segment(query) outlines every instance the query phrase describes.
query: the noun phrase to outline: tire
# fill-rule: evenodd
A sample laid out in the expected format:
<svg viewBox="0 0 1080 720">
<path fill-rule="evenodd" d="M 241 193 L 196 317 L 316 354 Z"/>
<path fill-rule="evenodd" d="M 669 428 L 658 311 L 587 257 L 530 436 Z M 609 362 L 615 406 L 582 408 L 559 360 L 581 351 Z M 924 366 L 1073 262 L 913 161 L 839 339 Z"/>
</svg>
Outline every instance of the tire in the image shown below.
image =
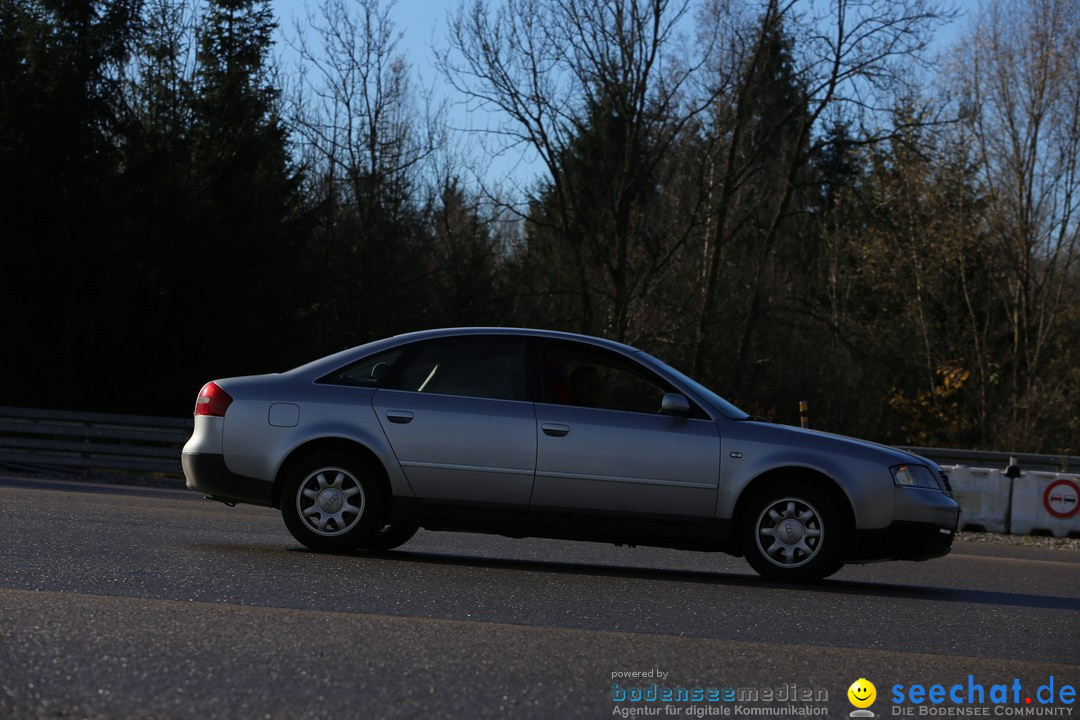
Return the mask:
<svg viewBox="0 0 1080 720">
<path fill-rule="evenodd" d="M 741 546 L 748 562 L 762 577 L 787 582 L 799 582 L 819 580 L 841 569 L 840 553 L 844 532 L 841 514 L 829 494 L 816 486 L 799 482 L 785 481 L 772 484 L 754 495 L 747 505 L 741 528 Z"/>
<path fill-rule="evenodd" d="M 380 527 L 384 503 L 382 490 L 377 478 L 368 465 L 354 456 L 344 452 L 325 452 L 304 459 L 288 470 L 282 487 L 280 505 L 284 522 L 293 537 L 308 548 L 322 552 L 348 552 L 370 543 Z"/>
<path fill-rule="evenodd" d="M 379 552 L 392 550 L 406 543 L 415 535 L 419 528 L 415 525 L 397 523 L 387 525 L 375 533 L 371 541 L 360 546 L 364 549 Z"/>
</svg>

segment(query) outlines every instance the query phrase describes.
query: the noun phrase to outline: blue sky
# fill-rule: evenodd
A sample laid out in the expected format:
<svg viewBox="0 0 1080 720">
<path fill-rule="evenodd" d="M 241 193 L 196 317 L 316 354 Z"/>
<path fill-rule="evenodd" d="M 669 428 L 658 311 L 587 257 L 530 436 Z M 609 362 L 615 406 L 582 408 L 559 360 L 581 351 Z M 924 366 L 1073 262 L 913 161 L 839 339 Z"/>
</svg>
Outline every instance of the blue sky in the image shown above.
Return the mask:
<svg viewBox="0 0 1080 720">
<path fill-rule="evenodd" d="M 448 14 L 460 4 L 460 0 L 396 0 L 390 8 L 390 15 L 396 29 L 401 35 L 397 48 L 412 68 L 417 87 L 434 88 L 437 96 L 445 87 L 445 83 L 436 68 L 432 45 L 443 47 L 446 43 L 445 38 Z M 490 163 L 483 173 L 487 182 L 502 182 L 506 178 L 518 186 L 528 185 L 540 171 L 541 165 L 532 153 L 508 153 L 491 161 L 484 153 L 477 153 L 477 160 Z M 272 0 L 279 24 L 277 52 L 287 64 L 290 51 L 285 39 L 295 36 L 295 21 L 306 22 L 306 5 L 318 16 L 319 0 Z M 497 122 L 497 118 L 486 114 L 466 111 L 459 99 L 443 94 L 440 99 L 448 100 L 448 120 L 452 127 L 461 128 L 482 129 Z M 457 140 L 467 145 L 476 146 L 467 137 L 459 136 Z"/>
<path fill-rule="evenodd" d="M 398 30 L 403 33 L 398 49 L 406 56 L 415 69 L 420 72 L 425 81 L 429 83 L 436 73 L 431 63 L 433 59 L 429 47 L 432 37 L 438 43 L 442 43 L 446 14 L 456 3 L 440 0 L 397 0 L 391 10 L 391 16 Z M 280 26 L 280 31 L 293 33 L 293 19 L 303 20 L 306 16 L 305 3 L 315 12 L 318 8 L 319 0 L 276 0 L 272 1 Z"/>
<path fill-rule="evenodd" d="M 444 47 L 448 13 L 460 5 L 463 0 L 396 0 L 390 8 L 390 15 L 401 37 L 397 48 L 410 65 L 417 79 L 417 84 L 427 88 L 434 88 L 437 94 L 446 86 L 436 69 L 432 45 Z M 541 170 L 541 166 L 534 156 L 510 153 L 493 161 L 486 174 L 486 180 L 490 181 L 508 177 L 517 185 L 527 185 Z M 272 0 L 279 24 L 278 54 L 287 62 L 290 52 L 284 38 L 295 35 L 294 25 L 296 20 L 304 22 L 306 17 L 305 4 L 316 11 L 320 0 Z M 965 15 L 973 11 L 978 4 L 975 0 L 952 0 L 951 7 L 961 12 L 961 18 L 939 30 L 932 52 L 945 49 L 955 40 L 960 29 L 966 22 Z M 460 104 L 453 104 L 456 98 L 443 96 L 450 102 L 449 120 L 452 127 L 480 129 L 498 122 L 496 117 L 474 113 L 470 115 Z"/>
</svg>

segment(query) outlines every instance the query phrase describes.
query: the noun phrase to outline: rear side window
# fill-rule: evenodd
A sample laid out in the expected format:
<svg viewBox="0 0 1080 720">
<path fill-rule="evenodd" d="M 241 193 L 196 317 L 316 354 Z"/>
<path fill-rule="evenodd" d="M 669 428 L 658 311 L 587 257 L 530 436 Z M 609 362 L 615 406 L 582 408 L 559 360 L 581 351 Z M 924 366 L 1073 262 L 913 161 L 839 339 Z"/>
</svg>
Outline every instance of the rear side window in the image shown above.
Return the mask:
<svg viewBox="0 0 1080 720">
<path fill-rule="evenodd" d="M 381 387 L 388 378 L 392 367 L 403 353 L 404 349 L 398 348 L 366 358 L 337 370 L 318 380 L 318 383 L 350 386 L 355 387 Z"/>
<path fill-rule="evenodd" d="M 524 342 L 515 338 L 466 338 L 427 342 L 417 345 L 403 358 L 399 368 L 395 369 L 397 389 L 415 392 L 522 401 L 526 399 L 526 383 Z"/>
</svg>

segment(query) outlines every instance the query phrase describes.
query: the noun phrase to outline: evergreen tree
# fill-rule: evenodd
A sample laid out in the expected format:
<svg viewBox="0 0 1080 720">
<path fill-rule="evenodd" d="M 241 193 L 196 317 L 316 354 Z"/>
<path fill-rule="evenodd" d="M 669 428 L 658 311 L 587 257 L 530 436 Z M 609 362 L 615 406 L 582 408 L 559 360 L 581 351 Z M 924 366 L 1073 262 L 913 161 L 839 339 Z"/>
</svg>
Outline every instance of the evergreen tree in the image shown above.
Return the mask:
<svg viewBox="0 0 1080 720">
<path fill-rule="evenodd" d="M 9 0 L 0 4 L 0 283 L 4 309 L 0 330 L 5 337 L 0 392 L 8 402 L 52 402 L 71 407 L 93 403 L 106 393 L 97 383 L 85 381 L 88 369 L 109 367 L 126 330 L 116 292 L 124 263 L 112 229 L 120 161 L 119 144 L 128 123 L 117 86 L 138 26 L 137 0 L 66 2 L 59 0 Z M 82 378 L 52 398 L 36 384 L 24 382 L 27 374 L 64 377 L 72 370 L 71 349 L 77 349 Z"/>
<path fill-rule="evenodd" d="M 197 49 L 193 92 L 190 148 L 193 183 L 192 234 L 185 243 L 185 272 L 175 275 L 184 282 L 189 310 L 185 327 L 192 337 L 216 326 L 225 329 L 213 372 L 251 370 L 252 350 L 264 348 L 263 363 L 277 365 L 306 355 L 291 335 L 295 310 L 306 302 L 307 289 L 300 271 L 299 183 L 287 152 L 287 132 L 279 112 L 279 93 L 269 60 L 276 24 L 268 0 L 213 0 L 202 19 Z"/>
<path fill-rule="evenodd" d="M 814 152 L 809 140 L 813 121 L 808 99 L 793 63 L 794 39 L 786 32 L 786 18 L 773 7 L 759 18 L 755 45 L 737 59 L 741 63 L 733 72 L 738 81 L 715 100 L 709 137 L 713 167 L 709 175 L 712 209 L 705 253 L 706 270 L 694 364 L 695 372 L 733 396 L 763 403 L 755 411 L 765 416 L 795 382 L 803 366 L 776 364 L 774 360 L 791 356 L 777 349 L 790 344 L 793 333 L 784 312 L 799 274 L 805 269 L 811 249 L 806 225 L 800 219 L 813 193 L 808 177 Z"/>
</svg>

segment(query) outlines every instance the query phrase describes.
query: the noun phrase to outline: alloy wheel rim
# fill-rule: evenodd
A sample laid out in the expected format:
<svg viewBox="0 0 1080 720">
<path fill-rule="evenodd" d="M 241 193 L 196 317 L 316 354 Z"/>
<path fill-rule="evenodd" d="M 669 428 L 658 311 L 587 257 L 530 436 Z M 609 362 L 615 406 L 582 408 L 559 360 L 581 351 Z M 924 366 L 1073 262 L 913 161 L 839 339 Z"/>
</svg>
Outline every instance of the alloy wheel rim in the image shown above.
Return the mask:
<svg viewBox="0 0 1080 720">
<path fill-rule="evenodd" d="M 820 550 L 825 530 L 821 515 L 813 505 L 802 499 L 794 497 L 786 497 L 768 504 L 757 519 L 755 537 L 757 545 L 763 556 L 776 566 L 784 568 L 797 568 L 813 560 Z"/>
<path fill-rule="evenodd" d="M 354 528 L 363 516 L 366 500 L 363 488 L 357 477 L 347 470 L 337 467 L 327 467 L 316 470 L 308 475 L 300 485 L 296 497 L 296 506 L 299 516 L 307 529 L 319 535 L 330 537 L 342 535 Z"/>
</svg>

